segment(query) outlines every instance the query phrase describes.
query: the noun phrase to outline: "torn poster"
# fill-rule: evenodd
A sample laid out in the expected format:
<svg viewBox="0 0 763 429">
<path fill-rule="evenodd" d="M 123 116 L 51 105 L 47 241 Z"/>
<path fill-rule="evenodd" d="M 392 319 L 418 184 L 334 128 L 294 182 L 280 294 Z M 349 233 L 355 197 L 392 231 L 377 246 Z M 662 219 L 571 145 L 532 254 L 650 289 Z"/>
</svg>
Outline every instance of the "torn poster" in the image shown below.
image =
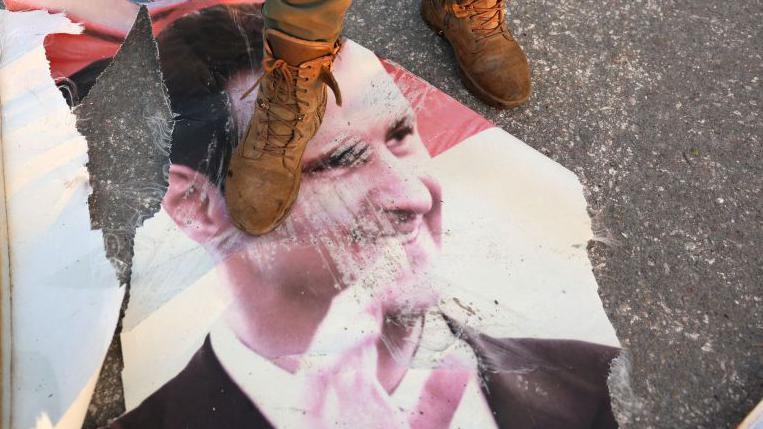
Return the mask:
<svg viewBox="0 0 763 429">
<path fill-rule="evenodd" d="M 333 69 L 345 100 L 340 108 L 330 95 L 322 127 L 306 149 L 301 193 L 287 222 L 271 234 L 253 238 L 235 229 L 227 214 L 222 190 L 228 158 L 246 132 L 256 94 L 241 97 L 260 75 L 262 19 L 258 5 L 246 2 L 176 1 L 152 4 L 153 28 L 160 54 L 161 68 L 175 118 L 171 139 L 169 183 L 160 211 L 136 232 L 129 304 L 122 324 L 126 413 L 113 423 L 113 428 L 326 427 L 512 427 L 576 428 L 615 427 L 606 382 L 610 360 L 617 354 L 618 340 L 602 308 L 585 248 L 592 235 L 581 184 L 570 172 L 403 69 L 346 39 Z M 66 77 L 79 97 L 84 97 L 117 48 L 118 21 L 96 22 L 77 56 L 63 54 L 78 44 L 49 44 L 52 73 Z M 107 15 L 82 5 L 76 16 L 85 25 Z"/>
<path fill-rule="evenodd" d="M 6 216 L 7 245 L 9 250 L 7 283 L 3 282 L 3 324 L 3 339 L 11 348 L 3 348 L 3 427 L 32 428 L 37 421 L 63 428 L 77 428 L 81 426 L 105 353 L 114 331 L 123 295 L 113 268 L 106 257 L 100 232 L 91 230 L 87 200 L 90 193 L 89 176 L 85 166 L 88 160 L 86 140 L 77 132 L 73 115 L 51 77 L 42 40 L 49 33 L 78 34 L 82 29 L 62 16 L 40 11 L 28 12 L 9 12 L 2 10 L 0 14 L 0 99 L 2 103 L 2 155 Z"/>
</svg>

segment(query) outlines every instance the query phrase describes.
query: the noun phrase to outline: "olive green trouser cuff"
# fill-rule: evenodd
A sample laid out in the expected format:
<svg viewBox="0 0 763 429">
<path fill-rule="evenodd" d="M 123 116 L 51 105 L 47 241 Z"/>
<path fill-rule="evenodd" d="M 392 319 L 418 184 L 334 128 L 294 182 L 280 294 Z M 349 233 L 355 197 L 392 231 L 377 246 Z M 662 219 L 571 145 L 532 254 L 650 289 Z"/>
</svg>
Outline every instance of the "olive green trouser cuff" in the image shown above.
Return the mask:
<svg viewBox="0 0 763 429">
<path fill-rule="evenodd" d="M 331 42 L 338 38 L 342 29 L 345 12 L 349 7 L 352 0 L 266 0 L 263 7 L 263 15 L 265 19 L 265 27 L 278 30 L 295 37 L 305 40 Z"/>
</svg>

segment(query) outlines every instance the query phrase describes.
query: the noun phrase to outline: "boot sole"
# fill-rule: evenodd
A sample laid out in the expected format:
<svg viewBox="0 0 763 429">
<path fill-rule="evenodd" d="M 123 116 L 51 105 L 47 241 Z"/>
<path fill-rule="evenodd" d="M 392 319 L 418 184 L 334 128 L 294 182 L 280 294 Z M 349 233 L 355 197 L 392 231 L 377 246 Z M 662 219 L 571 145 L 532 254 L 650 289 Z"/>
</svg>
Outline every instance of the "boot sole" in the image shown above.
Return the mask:
<svg viewBox="0 0 763 429">
<path fill-rule="evenodd" d="M 521 99 L 508 102 L 500 99 L 494 96 L 480 87 L 469 75 L 465 70 L 462 65 L 458 55 L 455 55 L 455 50 L 450 42 L 444 34 L 444 30 L 439 27 L 427 17 L 424 8 L 424 0 L 421 1 L 420 16 L 427 26 L 436 34 L 447 42 L 453 51 L 457 62 L 459 75 L 460 79 L 464 85 L 468 89 L 476 96 L 485 103 L 493 107 L 504 109 L 514 108 L 526 103 L 530 99 L 531 91 L 529 91 L 527 95 Z"/>
</svg>

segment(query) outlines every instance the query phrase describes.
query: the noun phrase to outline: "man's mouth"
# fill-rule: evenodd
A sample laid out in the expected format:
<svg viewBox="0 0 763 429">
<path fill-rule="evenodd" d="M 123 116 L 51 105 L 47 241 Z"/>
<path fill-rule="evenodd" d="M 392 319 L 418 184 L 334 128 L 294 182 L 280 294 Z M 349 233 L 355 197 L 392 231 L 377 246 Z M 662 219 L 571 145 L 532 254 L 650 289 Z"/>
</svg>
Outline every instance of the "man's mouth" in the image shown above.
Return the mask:
<svg viewBox="0 0 763 429">
<path fill-rule="evenodd" d="M 419 218 L 415 223 L 414 227 L 409 231 L 400 234 L 401 243 L 404 245 L 410 244 L 416 241 L 420 233 L 422 222 Z"/>
<path fill-rule="evenodd" d="M 373 233 L 369 231 L 363 232 L 359 229 L 354 230 L 353 234 L 358 237 L 355 241 L 361 242 L 363 237 L 370 238 L 374 236 L 378 239 L 382 239 L 391 243 L 396 243 L 404 246 L 415 243 L 419 239 L 424 222 L 424 216 L 413 214 L 401 215 L 395 220 L 383 226 L 379 232 Z"/>
<path fill-rule="evenodd" d="M 396 232 L 390 236 L 400 241 L 399 242 L 403 245 L 413 244 L 417 239 L 420 233 L 423 222 L 422 216 L 417 216 L 413 215 L 405 219 L 401 219 L 398 224 L 395 225 Z"/>
</svg>

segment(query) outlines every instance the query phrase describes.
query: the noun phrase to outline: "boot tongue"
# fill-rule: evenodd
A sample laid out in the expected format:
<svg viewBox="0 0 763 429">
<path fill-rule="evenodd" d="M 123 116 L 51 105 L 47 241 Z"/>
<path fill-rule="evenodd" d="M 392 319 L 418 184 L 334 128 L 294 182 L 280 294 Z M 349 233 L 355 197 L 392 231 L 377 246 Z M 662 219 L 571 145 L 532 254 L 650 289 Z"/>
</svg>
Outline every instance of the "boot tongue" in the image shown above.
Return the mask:
<svg viewBox="0 0 763 429">
<path fill-rule="evenodd" d="M 290 65 L 296 67 L 303 63 L 332 53 L 334 42 L 326 42 L 308 41 L 294 37 L 274 29 L 268 29 L 265 33 L 265 37 L 274 57 L 285 61 Z"/>
<path fill-rule="evenodd" d="M 482 16 L 486 18 L 490 17 L 491 19 L 487 21 L 481 22 L 480 27 L 487 29 L 497 28 L 498 27 L 505 12 L 503 1 L 499 0 L 477 0 L 469 3 L 484 11 Z M 497 7 L 498 6 L 499 13 L 495 13 L 492 11 L 488 12 L 489 9 Z M 494 16 L 489 15 L 494 13 Z"/>
<path fill-rule="evenodd" d="M 475 1 L 470 3 L 477 6 L 481 8 L 489 8 L 494 7 L 498 2 L 499 4 L 500 0 L 477 0 Z"/>
</svg>

